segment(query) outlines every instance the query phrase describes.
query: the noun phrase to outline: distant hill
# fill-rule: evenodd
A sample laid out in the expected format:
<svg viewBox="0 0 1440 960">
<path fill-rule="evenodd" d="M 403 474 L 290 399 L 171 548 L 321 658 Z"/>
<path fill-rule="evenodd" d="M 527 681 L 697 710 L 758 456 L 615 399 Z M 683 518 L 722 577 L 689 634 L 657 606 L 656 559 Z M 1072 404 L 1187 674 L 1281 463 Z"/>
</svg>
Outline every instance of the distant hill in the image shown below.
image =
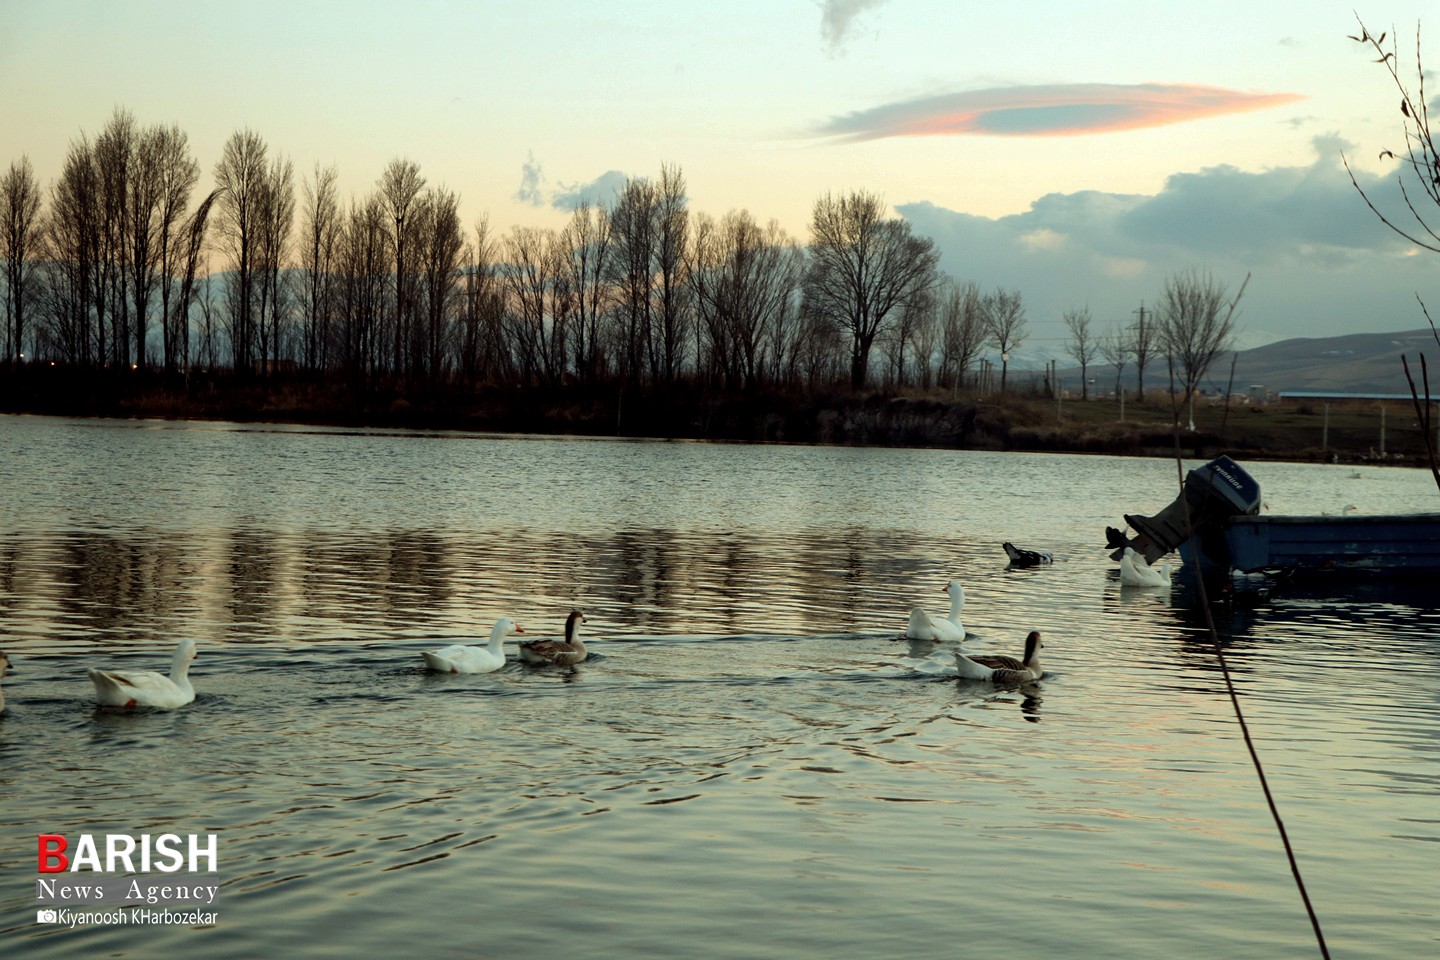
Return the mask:
<svg viewBox="0 0 1440 960">
<path fill-rule="evenodd" d="M 1360 333 L 1334 337 L 1289 339 L 1237 352 L 1234 375 L 1234 392 L 1243 393 L 1255 384 L 1270 392 L 1291 391 L 1319 391 L 1404 394 L 1408 392 L 1400 355 L 1407 354 L 1418 384 L 1418 354 L 1425 353 L 1431 368 L 1431 391 L 1440 392 L 1440 350 L 1429 328 L 1383 333 Z M 1231 353 L 1217 358 L 1207 377 L 1206 390 L 1224 390 L 1230 378 Z M 1090 364 L 1088 372 L 1094 383 L 1091 389 L 1108 390 L 1114 388 L 1114 369 L 1102 361 Z M 1146 367 L 1146 389 L 1163 388 L 1168 380 L 1163 356 Z M 1060 368 L 1061 381 L 1072 391 L 1079 378 L 1079 367 Z M 1135 371 L 1132 362 L 1124 372 L 1123 382 L 1133 391 L 1135 384 Z"/>
</svg>

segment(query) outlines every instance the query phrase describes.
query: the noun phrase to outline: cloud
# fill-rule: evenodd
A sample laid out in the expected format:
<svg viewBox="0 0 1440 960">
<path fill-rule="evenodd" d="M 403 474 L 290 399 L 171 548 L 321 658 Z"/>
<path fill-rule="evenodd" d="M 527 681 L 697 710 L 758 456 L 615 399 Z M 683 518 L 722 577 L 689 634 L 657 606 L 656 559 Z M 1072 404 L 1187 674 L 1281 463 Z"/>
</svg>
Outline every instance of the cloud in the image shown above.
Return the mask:
<svg viewBox="0 0 1440 960">
<path fill-rule="evenodd" d="M 552 207 L 559 210 L 572 211 L 585 202 L 598 205 L 608 205 L 621 193 L 630 178 L 619 170 L 609 170 L 588 184 L 564 184 L 551 194 L 549 202 Z"/>
<path fill-rule="evenodd" d="M 944 271 L 960 280 L 976 280 L 984 290 L 999 286 L 1022 291 L 1037 347 L 1048 340 L 1062 345 L 1066 335 L 1058 320 L 1065 309 L 1089 303 L 1100 329 L 1129 321 L 1142 300 L 1154 304 L 1168 275 L 1192 268 L 1210 272 L 1233 291 L 1251 273 L 1243 307 L 1247 331 L 1272 337 L 1323 336 L 1372 329 L 1407 330 L 1422 325 L 1414 294 L 1440 302 L 1434 254 L 1411 255 L 1413 247 L 1386 229 L 1364 204 L 1339 161 L 1344 142 L 1331 135 L 1312 139 L 1315 155 L 1309 164 L 1247 172 L 1227 165 L 1173 175 L 1156 195 L 1118 194 L 1093 191 L 1042 196 L 1024 213 L 991 219 L 917 202 L 896 207 L 918 233 L 935 239 Z M 1357 181 L 1379 208 L 1393 213 L 1406 209 L 1393 176 L 1357 172 Z"/>
<path fill-rule="evenodd" d="M 522 166 L 521 183 L 513 197 L 518 201 L 536 207 L 542 206 L 544 202 L 542 190 L 543 174 L 540 164 L 536 161 L 533 152 L 528 153 L 527 160 Z"/>
<path fill-rule="evenodd" d="M 821 0 L 821 36 L 832 53 L 838 52 L 855 18 L 866 10 L 876 8 L 884 4 L 887 0 Z"/>
<path fill-rule="evenodd" d="M 1127 85 L 1090 83 L 1002 87 L 907 100 L 835 117 L 821 127 L 819 133 L 854 141 L 904 136 L 982 135 L 1005 136 L 1067 136 L 1131 130 L 1274 107 L 1304 99 L 1293 93 L 1246 93 L 1217 87 L 1182 84 L 1149 84 Z"/>
<path fill-rule="evenodd" d="M 520 185 L 513 196 L 515 200 L 533 207 L 548 206 L 565 212 L 573 211 L 585 202 L 600 205 L 608 205 L 622 192 L 630 177 L 617 170 L 610 170 L 588 183 L 562 183 L 553 189 L 548 189 L 541 165 L 530 151 L 522 168 Z"/>
</svg>

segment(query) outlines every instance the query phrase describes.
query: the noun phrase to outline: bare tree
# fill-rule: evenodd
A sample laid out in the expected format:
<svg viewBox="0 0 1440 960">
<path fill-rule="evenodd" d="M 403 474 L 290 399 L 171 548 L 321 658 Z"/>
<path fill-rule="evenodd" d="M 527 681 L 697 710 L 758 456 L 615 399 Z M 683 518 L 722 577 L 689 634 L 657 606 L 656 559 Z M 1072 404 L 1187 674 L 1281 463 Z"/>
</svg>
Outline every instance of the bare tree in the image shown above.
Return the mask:
<svg viewBox="0 0 1440 960">
<path fill-rule="evenodd" d="M 1063 313 L 1063 320 L 1070 334 L 1070 340 L 1066 343 L 1067 352 L 1081 367 L 1082 399 L 1088 399 L 1088 365 L 1095 357 L 1099 345 L 1090 332 L 1091 315 L 1088 307 L 1068 310 Z"/>
<path fill-rule="evenodd" d="M 511 364 L 503 327 L 505 317 L 503 288 L 499 270 L 497 244 L 491 235 L 487 218 L 483 218 L 475 225 L 475 241 L 465 250 L 464 289 L 460 363 L 462 375 L 468 383 L 497 380 L 510 373 Z"/>
<path fill-rule="evenodd" d="M 62 358 L 84 366 L 103 361 L 103 339 L 97 347 L 96 338 L 103 334 L 103 328 L 97 329 L 91 320 L 92 277 L 98 255 L 99 190 L 91 146 L 83 136 L 69 149 L 61 175 L 51 187 L 50 214 L 44 235 L 44 257 L 48 265 L 45 287 L 46 311 L 51 343 L 62 351 Z"/>
<path fill-rule="evenodd" d="M 668 384 L 676 379 L 686 360 L 686 345 L 690 339 L 689 289 L 684 276 L 689 224 L 685 180 L 679 168 L 672 165 L 663 165 L 655 193 L 653 266 L 655 305 L 650 314 L 657 327 L 649 338 L 652 381 Z"/>
<path fill-rule="evenodd" d="M 190 307 L 196 296 L 196 281 L 203 266 L 202 260 L 210 211 L 219 194 L 218 190 L 211 192 L 199 205 L 173 239 L 174 253 L 171 261 L 179 265 L 181 273 L 177 292 L 172 301 L 167 302 L 165 349 L 167 372 L 173 372 L 177 365 L 183 367 L 188 377 L 190 366 Z M 204 275 L 204 299 L 202 309 L 207 331 L 211 330 L 210 276 L 207 269 Z M 212 347 L 210 365 L 214 363 Z"/>
<path fill-rule="evenodd" d="M 642 377 L 649 338 L 652 333 L 652 266 L 656 241 L 654 210 L 657 203 L 657 190 L 647 179 L 635 178 L 627 182 L 610 213 L 610 233 L 612 253 L 609 263 L 611 288 L 614 293 L 617 359 L 622 378 L 637 383 Z"/>
<path fill-rule="evenodd" d="M 125 237 L 126 246 L 125 255 L 133 316 L 131 327 L 134 345 L 134 364 L 143 369 L 147 364 L 148 318 L 150 301 L 156 285 L 163 253 L 159 212 L 163 194 L 161 144 L 158 128 L 135 133 L 125 182 L 127 219 Z"/>
<path fill-rule="evenodd" d="M 159 202 L 155 210 L 159 261 L 158 265 L 161 299 L 162 362 L 167 373 L 174 373 L 178 364 L 188 360 L 188 327 L 189 305 L 199 253 L 193 246 L 203 246 L 206 225 L 213 194 L 202 203 L 204 210 L 187 221 L 185 213 L 200 171 L 199 164 L 190 154 L 187 137 L 178 126 L 155 127 L 146 135 L 156 156 L 159 184 Z M 177 281 L 174 275 L 178 269 L 181 273 L 181 302 L 172 308 L 172 298 Z"/>
<path fill-rule="evenodd" d="M 433 384 L 444 376 L 451 338 L 450 320 L 457 295 L 456 283 L 460 269 L 460 257 L 464 244 L 459 213 L 459 197 L 451 191 L 439 187 L 423 194 L 417 209 L 418 231 L 418 270 L 421 308 L 417 315 L 423 320 L 421 368 L 423 378 Z"/>
<path fill-rule="evenodd" d="M 1001 354 L 1002 368 L 1001 393 L 1005 392 L 1007 379 L 1009 354 L 1025 340 L 1026 318 L 1020 291 L 1008 291 L 998 287 L 993 293 L 984 297 L 982 308 L 988 340 Z"/>
<path fill-rule="evenodd" d="M 1402 226 L 1378 208 L 1357 182 L 1347 158 L 1345 164 L 1353 184 L 1369 208 L 1386 226 L 1415 245 L 1431 252 L 1440 252 L 1440 236 L 1426 217 L 1435 217 L 1435 208 L 1440 206 L 1440 152 L 1429 125 L 1428 111 L 1430 103 L 1425 94 L 1426 71 L 1423 66 L 1418 23 L 1414 67 L 1418 87 L 1413 93 L 1400 75 L 1396 39 L 1385 46 L 1386 32 L 1375 38 L 1360 20 L 1361 35 L 1349 38 L 1379 53 L 1378 62 L 1384 65 L 1400 97 L 1400 108 L 1405 146 L 1400 155 L 1390 150 L 1382 151 L 1381 156 L 1400 161 L 1399 172 L 1396 177 L 1405 211 L 1414 226 Z M 1406 356 L 1402 355 L 1402 363 L 1435 481 L 1440 487 L 1440 457 L 1432 440 L 1431 394 L 1425 354 L 1419 354 L 1423 390 L 1416 383 Z M 1433 337 L 1440 346 L 1440 332 L 1423 300 L 1417 295 L 1421 310 L 1431 328 Z M 1419 201 L 1410 192 L 1418 187 Z M 1426 213 L 1417 208 L 1416 202 L 1426 207 Z"/>
<path fill-rule="evenodd" d="M 828 193 L 816 201 L 812 213 L 810 250 L 804 284 L 804 310 L 815 318 L 823 319 L 850 336 L 850 377 L 852 388 L 861 388 L 867 380 L 870 351 L 878 335 L 894 320 L 896 310 L 936 284 L 938 255 L 932 240 L 915 236 L 907 221 L 883 218 L 884 207 L 878 196 L 862 191 L 838 197 Z"/>
<path fill-rule="evenodd" d="M 1162 299 L 1159 337 L 1172 371 L 1179 377 L 1183 402 L 1187 405 L 1188 429 L 1194 431 L 1193 400 L 1201 380 L 1218 354 L 1232 348 L 1235 330 L 1235 312 L 1249 279 L 1248 275 L 1234 299 L 1226 306 L 1227 289 L 1210 275 L 1187 271 L 1166 279 Z"/>
<path fill-rule="evenodd" d="M 287 159 L 276 156 L 265 175 L 261 198 L 258 239 L 258 251 L 260 274 L 260 313 L 258 331 L 261 363 L 273 372 L 286 352 L 282 337 L 286 331 L 285 317 L 289 299 L 282 272 L 287 261 L 288 246 L 293 225 L 295 205 L 293 182 L 293 164 Z"/>
<path fill-rule="evenodd" d="M 352 201 L 338 248 L 337 271 L 340 329 L 338 339 L 341 364 L 355 387 L 361 388 L 381 367 L 380 346 L 391 262 L 388 258 L 388 236 L 384 203 L 379 196 L 373 195 L 363 201 Z"/>
<path fill-rule="evenodd" d="M 791 350 L 787 328 L 793 325 L 795 292 L 798 288 L 800 264 L 798 248 L 773 221 L 762 229 L 746 210 L 729 212 L 719 223 L 708 217 L 699 218 L 695 226 L 690 280 L 711 366 L 721 375 L 732 389 L 751 389 L 758 385 L 768 367 L 773 372 Z"/>
<path fill-rule="evenodd" d="M 379 187 L 393 231 L 390 236 L 394 258 L 393 369 L 397 376 L 403 375 L 408 360 L 407 349 L 413 346 L 414 335 L 411 311 L 411 280 L 407 270 L 406 254 L 409 237 L 409 217 L 426 181 L 420 174 L 418 164 L 395 157 L 386 168 L 379 181 Z"/>
<path fill-rule="evenodd" d="M 1369 47 L 1379 56 L 1377 62 L 1384 65 L 1400 98 L 1400 110 L 1403 120 L 1404 147 L 1398 152 L 1386 149 L 1380 153 L 1381 157 L 1399 161 L 1400 167 L 1396 179 L 1403 200 L 1404 214 L 1414 225 L 1401 225 L 1396 217 L 1380 210 L 1359 184 L 1346 157 L 1345 166 L 1355 188 L 1381 222 L 1409 242 L 1429 251 L 1440 253 L 1440 234 L 1427 218 L 1436 216 L 1433 208 L 1427 212 L 1417 208 L 1417 202 L 1440 208 L 1440 152 L 1429 125 L 1428 111 L 1429 105 L 1425 93 L 1425 73 L 1421 56 L 1418 24 L 1416 34 L 1415 72 L 1419 87 L 1413 92 L 1399 74 L 1396 39 L 1392 36 L 1389 46 L 1385 46 L 1386 32 L 1374 37 L 1361 21 L 1361 36 L 1349 36 L 1352 40 Z M 1419 198 L 1411 193 L 1418 188 Z"/>
<path fill-rule="evenodd" d="M 301 244 L 300 261 L 306 284 L 304 313 L 304 365 L 311 373 L 328 368 L 333 334 L 331 328 L 334 310 L 336 261 L 341 232 L 341 213 L 337 190 L 338 170 L 333 166 L 322 168 L 317 162 L 312 177 L 303 182 L 303 240 Z"/>
<path fill-rule="evenodd" d="M 6 287 L 6 315 L 5 334 L 6 352 L 16 362 L 23 353 L 28 305 L 33 298 L 31 286 L 42 236 L 42 227 L 40 218 L 41 192 L 28 157 L 22 157 L 20 161 L 12 163 L 0 183 L 0 258 L 4 263 Z"/>
<path fill-rule="evenodd" d="M 503 276 L 507 290 L 507 328 L 525 379 L 542 379 L 551 385 L 558 385 L 565 368 L 568 309 L 557 309 L 556 279 L 561 267 L 558 245 L 561 241 L 553 231 L 540 228 L 515 226 L 505 241 Z"/>
<path fill-rule="evenodd" d="M 1097 348 L 1101 357 L 1114 368 L 1115 375 L 1114 397 L 1121 399 L 1123 371 L 1128 362 L 1131 352 L 1130 338 L 1126 331 L 1116 328 L 1112 328 L 1099 338 Z"/>
<path fill-rule="evenodd" d="M 214 179 L 220 192 L 217 228 L 231 273 L 229 319 L 233 368 L 241 375 L 253 373 L 256 336 L 256 308 L 259 274 L 262 267 L 259 255 L 259 240 L 264 212 L 264 194 L 267 188 L 266 145 L 257 133 L 247 129 L 233 133 L 227 141 L 214 171 Z"/>
<path fill-rule="evenodd" d="M 955 390 L 963 384 L 966 373 L 978 354 L 987 336 L 981 295 L 975 281 L 959 284 L 948 280 L 942 299 L 941 369 L 940 374 L 942 384 L 948 383 Z"/>
<path fill-rule="evenodd" d="M 93 275 L 97 316 L 109 319 L 109 362 L 117 367 L 129 366 L 130 303 L 127 280 L 131 251 L 129 239 L 131 214 L 128 188 L 135 151 L 136 133 L 133 116 L 118 107 L 96 140 L 93 154 L 99 190 L 98 257 Z"/>
<path fill-rule="evenodd" d="M 1143 403 L 1145 398 L 1144 379 L 1144 372 L 1147 366 L 1155 357 L 1160 346 L 1156 336 L 1157 320 L 1153 311 L 1147 311 L 1142 300 L 1140 308 L 1136 312 L 1138 321 L 1130 330 L 1128 344 L 1128 352 L 1134 359 L 1137 370 L 1137 387 L 1136 400 Z"/>
<path fill-rule="evenodd" d="M 575 296 L 574 335 L 571 339 L 574 371 L 583 380 L 594 380 L 604 367 L 600 325 L 610 303 L 610 288 L 606 281 L 610 254 L 610 219 L 604 211 L 583 202 L 574 211 L 565 232 L 564 245 L 569 255 L 562 269 L 568 271 L 568 283 Z"/>
</svg>

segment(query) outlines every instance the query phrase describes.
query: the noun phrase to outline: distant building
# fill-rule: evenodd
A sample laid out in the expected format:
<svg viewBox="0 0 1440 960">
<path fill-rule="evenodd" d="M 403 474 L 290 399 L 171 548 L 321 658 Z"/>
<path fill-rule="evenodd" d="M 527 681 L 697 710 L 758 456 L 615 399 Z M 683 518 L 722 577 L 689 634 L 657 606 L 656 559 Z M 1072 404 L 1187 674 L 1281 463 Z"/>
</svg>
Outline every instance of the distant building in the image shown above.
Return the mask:
<svg viewBox="0 0 1440 960">
<path fill-rule="evenodd" d="M 1357 402 L 1400 401 L 1408 402 L 1412 399 L 1409 393 L 1368 393 L 1321 391 L 1281 391 L 1278 396 L 1281 401 L 1315 401 Z"/>
</svg>

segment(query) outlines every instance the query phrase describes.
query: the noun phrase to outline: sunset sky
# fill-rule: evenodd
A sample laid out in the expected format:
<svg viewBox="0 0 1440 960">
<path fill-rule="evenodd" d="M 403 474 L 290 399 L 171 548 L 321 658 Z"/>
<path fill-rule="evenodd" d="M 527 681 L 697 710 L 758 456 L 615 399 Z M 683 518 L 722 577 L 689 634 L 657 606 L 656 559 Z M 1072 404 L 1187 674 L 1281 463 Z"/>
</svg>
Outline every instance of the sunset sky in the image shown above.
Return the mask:
<svg viewBox="0 0 1440 960">
<path fill-rule="evenodd" d="M 98 132 L 118 105 L 144 123 L 176 123 L 188 134 L 206 183 L 227 136 L 249 126 L 307 175 L 317 163 L 338 165 L 344 195 L 367 194 L 391 157 L 414 159 L 428 180 L 459 192 L 467 222 L 486 214 L 494 227 L 561 225 L 577 197 L 605 198 L 628 176 L 656 176 L 662 163 L 678 164 L 687 179 L 692 209 L 718 215 L 741 206 L 804 239 L 810 206 L 823 191 L 872 190 L 942 247 L 942 266 L 958 279 L 1021 290 L 1028 308 L 1032 347 L 1060 349 L 1060 312 L 1087 304 L 1102 330 L 1158 296 L 1166 274 L 1194 267 L 1236 287 L 1251 272 L 1241 320 L 1249 341 L 1424 326 L 1414 294 L 1440 305 L 1440 261 L 1388 235 L 1358 197 L 1341 164 L 1342 149 L 1382 200 L 1394 176 L 1378 152 L 1403 147 L 1397 96 L 1367 50 L 1349 40 L 1357 10 L 1374 32 L 1396 29 L 1409 56 L 1425 5 L 1408 1 L 1367 8 L 1327 0 L 1171 5 L 1138 2 L 958 4 L 950 0 L 773 0 L 723 3 L 283 2 L 10 0 L 0 11 L 0 165 L 28 155 L 47 190 L 73 137 Z"/>
</svg>

